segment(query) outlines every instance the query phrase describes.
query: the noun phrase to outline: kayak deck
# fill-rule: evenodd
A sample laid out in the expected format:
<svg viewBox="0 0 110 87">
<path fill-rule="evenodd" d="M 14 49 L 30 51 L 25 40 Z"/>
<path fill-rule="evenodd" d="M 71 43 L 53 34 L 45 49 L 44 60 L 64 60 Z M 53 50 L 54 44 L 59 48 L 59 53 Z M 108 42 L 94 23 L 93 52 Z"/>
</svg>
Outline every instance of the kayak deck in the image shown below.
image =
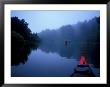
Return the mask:
<svg viewBox="0 0 110 87">
<path fill-rule="evenodd" d="M 95 77 L 95 75 L 92 71 L 89 64 L 81 64 L 77 65 L 78 66 L 74 69 L 74 73 L 70 76 L 73 77 Z"/>
</svg>

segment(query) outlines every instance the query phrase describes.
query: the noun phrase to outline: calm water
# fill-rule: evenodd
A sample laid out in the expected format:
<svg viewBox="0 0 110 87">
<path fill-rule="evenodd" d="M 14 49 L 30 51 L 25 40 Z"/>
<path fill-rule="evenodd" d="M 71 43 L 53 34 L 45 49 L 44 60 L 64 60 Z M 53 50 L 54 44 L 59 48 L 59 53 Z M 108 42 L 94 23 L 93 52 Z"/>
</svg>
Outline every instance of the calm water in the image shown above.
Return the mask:
<svg viewBox="0 0 110 87">
<path fill-rule="evenodd" d="M 31 54 L 29 55 L 28 60 L 25 64 L 21 64 L 18 66 L 12 66 L 12 76 L 70 76 L 72 74 L 75 67 L 77 63 L 77 60 L 75 59 L 68 59 L 64 57 L 62 57 L 56 53 L 50 53 L 52 52 L 48 53 L 41 51 L 43 50 L 38 49 L 36 50 L 31 51 Z"/>
<path fill-rule="evenodd" d="M 49 44 L 44 43 L 44 44 L 42 43 L 38 48 L 33 50 L 29 48 L 29 49 L 24 50 L 24 52 L 18 55 L 22 55 L 24 56 L 19 56 L 22 57 L 19 59 L 23 59 L 25 60 L 20 60 L 21 62 L 23 61 L 23 63 L 18 63 L 20 64 L 11 67 L 11 76 L 21 77 L 25 76 L 29 77 L 33 76 L 34 77 L 62 77 L 69 76 L 74 72 L 74 68 L 76 67 L 79 62 L 80 49 L 76 44 L 72 43 L 67 46 L 63 45 L 65 44 L 59 43 L 61 44 L 56 44 L 52 45 L 48 43 Z M 92 59 L 93 60 L 95 60 L 90 57 L 88 57 L 88 61 L 89 59 L 90 63 L 93 63 Z M 22 54 L 24 54 L 26 55 L 24 55 Z"/>
</svg>

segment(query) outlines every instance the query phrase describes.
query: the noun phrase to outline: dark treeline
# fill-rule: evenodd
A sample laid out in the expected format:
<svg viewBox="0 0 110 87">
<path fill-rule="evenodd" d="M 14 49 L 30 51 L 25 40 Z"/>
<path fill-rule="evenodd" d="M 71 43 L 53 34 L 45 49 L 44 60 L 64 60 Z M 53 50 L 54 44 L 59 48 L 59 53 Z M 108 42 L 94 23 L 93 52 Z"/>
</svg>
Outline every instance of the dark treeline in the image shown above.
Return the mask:
<svg viewBox="0 0 110 87">
<path fill-rule="evenodd" d="M 41 39 L 41 43 L 39 48 L 46 52 L 56 52 L 60 54 L 61 56 L 71 58 L 72 56 L 76 56 L 78 58 L 81 56 L 79 55 L 84 55 L 88 58 L 88 62 L 89 60 L 91 64 L 92 63 L 97 67 L 101 66 L 100 65 L 100 17 L 94 17 L 94 18 L 88 21 L 85 20 L 84 22 L 78 22 L 77 24 L 71 25 L 67 25 L 63 26 L 56 30 L 55 29 L 51 30 L 47 29 L 39 33 L 38 34 L 38 35 Z M 67 43 L 66 44 L 65 46 L 65 41 L 66 42 L 69 42 Z"/>
<path fill-rule="evenodd" d="M 23 19 L 19 20 L 21 19 L 18 19 L 18 17 L 11 17 L 11 65 L 18 65 L 20 63 L 25 63 L 25 61 L 27 61 L 28 56 L 31 51 L 31 49 L 36 49 L 38 47 L 40 40 L 40 39 L 37 34 L 38 33 L 32 33 L 30 29 L 28 27 L 28 23 Z"/>
</svg>

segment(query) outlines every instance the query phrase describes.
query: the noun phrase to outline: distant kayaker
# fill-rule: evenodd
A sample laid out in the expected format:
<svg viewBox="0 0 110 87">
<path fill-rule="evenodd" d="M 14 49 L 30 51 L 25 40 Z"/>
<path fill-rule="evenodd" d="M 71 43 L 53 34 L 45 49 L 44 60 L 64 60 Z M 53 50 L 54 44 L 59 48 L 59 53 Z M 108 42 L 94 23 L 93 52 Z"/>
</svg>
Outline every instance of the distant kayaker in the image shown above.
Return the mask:
<svg viewBox="0 0 110 87">
<path fill-rule="evenodd" d="M 70 42 L 69 40 L 65 40 L 64 44 L 65 44 L 66 47 Z"/>
</svg>

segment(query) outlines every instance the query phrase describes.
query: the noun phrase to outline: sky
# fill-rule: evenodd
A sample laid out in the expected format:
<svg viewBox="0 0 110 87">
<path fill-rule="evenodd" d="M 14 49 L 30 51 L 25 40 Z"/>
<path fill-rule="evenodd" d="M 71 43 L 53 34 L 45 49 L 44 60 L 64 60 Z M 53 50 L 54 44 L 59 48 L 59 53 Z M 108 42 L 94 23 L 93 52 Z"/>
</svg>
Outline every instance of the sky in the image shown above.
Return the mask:
<svg viewBox="0 0 110 87">
<path fill-rule="evenodd" d="M 20 10 L 12 10 L 11 13 L 11 17 L 17 16 L 19 19 L 23 19 L 29 24 L 28 27 L 32 30 L 30 31 L 39 33 L 44 30 L 47 29 L 51 29 L 49 30 L 56 29 L 57 29 L 64 25 L 73 24 L 71 25 L 78 23 L 79 21 L 82 22 L 86 20 L 89 20 L 95 17 L 100 16 L 100 11 L 93 10 L 83 11 L 85 10 L 81 11 L 28 11 L 24 10 L 26 11 Z"/>
</svg>

